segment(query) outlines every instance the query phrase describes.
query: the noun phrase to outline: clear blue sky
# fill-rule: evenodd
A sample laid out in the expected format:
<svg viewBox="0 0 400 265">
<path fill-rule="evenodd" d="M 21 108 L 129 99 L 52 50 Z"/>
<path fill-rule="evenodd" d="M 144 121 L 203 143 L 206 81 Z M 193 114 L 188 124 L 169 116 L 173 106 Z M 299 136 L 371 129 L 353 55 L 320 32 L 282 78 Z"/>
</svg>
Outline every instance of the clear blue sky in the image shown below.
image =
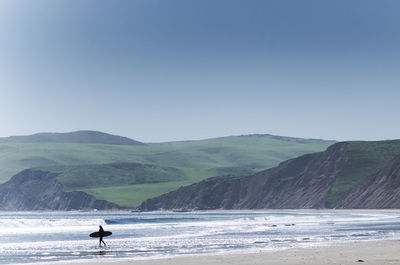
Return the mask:
<svg viewBox="0 0 400 265">
<path fill-rule="evenodd" d="M 129 137 L 144 142 L 196 139 L 240 134 L 263 133 L 300 137 L 345 140 L 360 139 L 367 140 L 400 138 L 400 27 L 400 1 L 394 0 L 301 0 L 71 0 L 0 0 L 0 136 L 21 135 L 39 132 L 64 132 L 85 129 L 97 130 Z"/>
</svg>

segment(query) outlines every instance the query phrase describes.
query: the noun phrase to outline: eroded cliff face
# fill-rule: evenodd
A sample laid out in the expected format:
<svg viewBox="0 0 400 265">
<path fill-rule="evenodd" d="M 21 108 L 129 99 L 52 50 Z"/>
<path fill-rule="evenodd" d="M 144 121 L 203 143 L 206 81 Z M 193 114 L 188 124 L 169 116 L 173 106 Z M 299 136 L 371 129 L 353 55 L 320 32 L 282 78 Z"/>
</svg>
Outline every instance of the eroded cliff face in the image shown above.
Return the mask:
<svg viewBox="0 0 400 265">
<path fill-rule="evenodd" d="M 324 152 L 306 155 L 286 161 L 274 168 L 266 170 L 251 176 L 233 179 L 229 178 L 213 178 L 185 187 L 153 199 L 145 201 L 138 209 L 145 210 L 170 209 L 272 209 L 326 208 L 326 199 L 334 182 L 336 177 L 348 160 L 347 143 L 339 143 L 330 147 Z"/>
<path fill-rule="evenodd" d="M 55 178 L 58 174 L 45 171 L 29 169 L 21 172 L 14 176 L 7 182 L 0 185 L 0 210 L 13 211 L 51 210 L 69 210 L 96 209 L 101 210 L 118 208 L 118 206 L 103 200 L 97 200 L 93 197 L 83 192 L 64 192 L 62 184 Z"/>
<path fill-rule="evenodd" d="M 371 209 L 387 209 L 391 208 L 396 209 L 400 209 L 400 155 L 396 157 L 381 170 L 376 174 L 371 175 L 363 182 L 346 193 L 336 206 L 339 208 L 348 208 Z"/>
</svg>

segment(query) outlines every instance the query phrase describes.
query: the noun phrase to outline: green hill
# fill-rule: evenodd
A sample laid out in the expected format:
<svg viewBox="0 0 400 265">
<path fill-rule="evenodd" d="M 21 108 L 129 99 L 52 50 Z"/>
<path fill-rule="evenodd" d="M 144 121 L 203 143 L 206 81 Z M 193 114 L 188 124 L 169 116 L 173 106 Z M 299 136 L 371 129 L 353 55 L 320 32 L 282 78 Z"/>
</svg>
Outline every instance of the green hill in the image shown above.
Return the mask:
<svg viewBox="0 0 400 265">
<path fill-rule="evenodd" d="M 246 175 L 250 173 L 275 166 L 285 160 L 307 153 L 321 151 L 334 142 L 330 141 L 312 140 L 265 135 L 249 135 L 247 136 L 236 136 L 194 141 L 144 144 L 136 145 L 107 144 L 64 142 L 26 142 L 7 140 L 0 143 L 0 182 L 5 182 L 12 176 L 24 169 L 31 168 L 46 168 L 52 171 L 61 172 L 59 179 L 68 190 L 83 190 L 101 199 L 106 199 L 125 206 L 134 206 L 146 199 L 201 180 L 210 177 L 221 175 Z"/>
<path fill-rule="evenodd" d="M 185 173 L 179 169 L 167 167 L 162 167 L 150 164 L 130 163 L 112 163 L 108 164 L 81 165 L 73 166 L 62 166 L 44 167 L 39 169 L 54 172 L 61 173 L 57 178 L 64 186 L 68 190 L 85 189 L 99 187 L 106 187 L 120 185 L 122 184 L 127 185 L 150 183 L 158 183 L 174 181 L 181 181 L 186 179 Z"/>
</svg>

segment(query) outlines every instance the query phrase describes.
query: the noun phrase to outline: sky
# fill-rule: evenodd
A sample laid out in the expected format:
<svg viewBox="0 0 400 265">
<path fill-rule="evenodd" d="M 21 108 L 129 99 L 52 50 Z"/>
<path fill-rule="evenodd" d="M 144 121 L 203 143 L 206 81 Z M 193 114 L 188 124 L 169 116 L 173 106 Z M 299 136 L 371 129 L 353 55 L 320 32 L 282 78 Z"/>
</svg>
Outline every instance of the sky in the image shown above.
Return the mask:
<svg viewBox="0 0 400 265">
<path fill-rule="evenodd" d="M 142 142 L 157 142 L 201 139 L 232 135 L 255 134 L 269 134 L 298 137 L 342 140 L 379 140 L 400 138 L 399 106 L 400 100 L 400 1 L 388 0 L 179 0 L 0 0 L 0 136 L 24 135 L 42 132 L 67 132 L 79 130 L 96 130 L 128 137 Z"/>
</svg>

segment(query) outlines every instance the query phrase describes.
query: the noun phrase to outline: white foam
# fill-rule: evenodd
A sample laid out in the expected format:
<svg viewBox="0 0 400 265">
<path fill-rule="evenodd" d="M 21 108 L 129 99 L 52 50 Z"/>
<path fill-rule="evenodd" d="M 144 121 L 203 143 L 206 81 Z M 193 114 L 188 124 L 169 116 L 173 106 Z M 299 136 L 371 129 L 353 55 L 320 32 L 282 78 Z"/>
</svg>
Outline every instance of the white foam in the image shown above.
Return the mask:
<svg viewBox="0 0 400 265">
<path fill-rule="evenodd" d="M 73 218 L 59 219 L 50 218 L 52 219 L 40 218 L 7 218 L 5 219 L 0 219 L 0 235 L 11 234 L 21 234 L 29 232 L 34 233 L 49 233 L 60 232 L 81 231 L 86 230 L 89 228 L 97 227 L 99 225 L 105 225 L 105 221 L 102 219 L 79 219 Z"/>
<path fill-rule="evenodd" d="M 0 215 L 0 255 L 13 255 L 13 253 L 22 253 L 27 256 L 54 257 L 58 259 L 94 258 L 95 253 L 99 252 L 98 240 L 89 238 L 88 234 L 101 225 L 106 229 L 113 232 L 113 236 L 105 238 L 108 247 L 103 249 L 109 254 L 137 259 L 146 258 L 164 257 L 170 255 L 183 255 L 209 253 L 224 253 L 232 251 L 250 251 L 286 248 L 296 246 L 308 246 L 359 239 L 366 240 L 381 238 L 385 237 L 400 238 L 400 229 L 395 224 L 393 230 L 391 225 L 399 220 L 397 214 L 377 212 L 366 213 L 333 211 L 316 211 L 312 212 L 302 211 L 267 211 L 265 212 L 212 212 L 177 214 L 171 213 L 91 213 L 83 214 L 79 213 L 15 214 Z M 382 231 L 375 231 L 382 224 L 389 224 L 388 230 Z M 103 220 L 115 221 L 115 224 L 108 224 Z"/>
</svg>

